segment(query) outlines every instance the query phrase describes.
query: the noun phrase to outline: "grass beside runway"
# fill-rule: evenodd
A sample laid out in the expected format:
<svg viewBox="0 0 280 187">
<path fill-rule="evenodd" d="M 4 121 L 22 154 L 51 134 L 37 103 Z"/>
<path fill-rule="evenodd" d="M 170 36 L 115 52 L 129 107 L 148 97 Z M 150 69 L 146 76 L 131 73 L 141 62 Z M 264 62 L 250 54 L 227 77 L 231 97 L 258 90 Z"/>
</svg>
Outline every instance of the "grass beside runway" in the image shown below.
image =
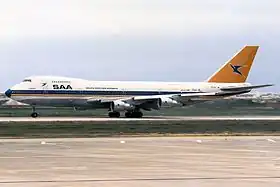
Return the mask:
<svg viewBox="0 0 280 187">
<path fill-rule="evenodd" d="M 4 138 L 46 138 L 79 137 L 100 137 L 123 136 L 171 136 L 186 135 L 190 136 L 197 135 L 280 135 L 280 126 L 278 121 L 148 121 L 150 122 L 142 121 L 109 121 L 105 122 L 75 122 L 71 123 L 67 122 L 45 122 L 41 123 L 35 122 L 22 123 L 12 122 L 0 122 L 0 136 Z"/>
<path fill-rule="evenodd" d="M 144 121 L 129 122 L 117 121 L 109 121 L 105 122 L 85 122 L 81 123 L 75 122 L 56 122 L 26 123 L 0 122 L 0 136 L 8 138 L 14 137 L 18 138 L 22 137 L 26 138 L 63 137 L 89 137 L 112 136 L 130 136 L 134 135 L 141 136 L 193 135 L 272 135 L 278 135 L 280 131 L 280 125 L 278 121 L 215 121 L 217 122 L 209 121 L 165 121 L 152 121 L 148 122 Z M 154 116 L 162 115 L 167 116 L 226 116 L 261 115 L 265 116 L 280 115 L 280 110 L 254 106 L 256 107 L 231 107 L 225 108 L 223 104 L 223 107 L 200 107 L 180 108 L 149 112 L 145 112 L 145 115 Z M 73 109 L 65 108 L 37 108 L 41 116 L 90 116 L 107 117 L 107 110 L 96 110 L 74 111 Z M 0 107 L 0 117 L 18 117 L 22 116 L 25 117 L 30 115 L 31 109 L 30 107 L 24 108 L 10 108 Z"/>
<path fill-rule="evenodd" d="M 280 116 L 280 109 L 275 109 L 268 107 L 263 107 L 253 106 L 247 107 L 245 106 L 241 107 L 237 107 L 231 104 L 228 108 L 226 105 L 220 106 L 203 105 L 201 106 L 199 105 L 197 106 L 188 107 L 184 108 L 180 108 L 164 109 L 157 111 L 144 111 L 144 116 L 161 116 L 159 115 L 168 116 L 218 116 L 241 115 L 267 115 L 271 116 L 273 115 Z M 108 110 L 78 110 L 76 111 L 71 108 L 56 108 L 38 107 L 37 110 L 40 116 L 44 117 L 51 116 L 90 116 L 103 117 L 101 116 L 107 117 Z M 18 108 L 0 107 L 0 117 L 29 117 L 31 113 L 32 109 L 29 107 L 22 108 Z"/>
</svg>

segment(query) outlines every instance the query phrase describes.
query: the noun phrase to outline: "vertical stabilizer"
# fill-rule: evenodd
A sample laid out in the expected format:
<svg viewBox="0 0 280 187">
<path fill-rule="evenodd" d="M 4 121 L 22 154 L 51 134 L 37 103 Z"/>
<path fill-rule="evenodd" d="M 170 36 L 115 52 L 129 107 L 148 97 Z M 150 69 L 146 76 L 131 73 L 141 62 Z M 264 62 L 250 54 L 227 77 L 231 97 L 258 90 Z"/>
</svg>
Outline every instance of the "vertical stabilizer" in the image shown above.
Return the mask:
<svg viewBox="0 0 280 187">
<path fill-rule="evenodd" d="M 249 73 L 259 46 L 245 46 L 242 50 L 237 53 L 233 58 L 226 63 L 216 72 L 207 80 L 208 82 L 225 83 L 241 83 L 245 82 L 247 78 Z"/>
</svg>

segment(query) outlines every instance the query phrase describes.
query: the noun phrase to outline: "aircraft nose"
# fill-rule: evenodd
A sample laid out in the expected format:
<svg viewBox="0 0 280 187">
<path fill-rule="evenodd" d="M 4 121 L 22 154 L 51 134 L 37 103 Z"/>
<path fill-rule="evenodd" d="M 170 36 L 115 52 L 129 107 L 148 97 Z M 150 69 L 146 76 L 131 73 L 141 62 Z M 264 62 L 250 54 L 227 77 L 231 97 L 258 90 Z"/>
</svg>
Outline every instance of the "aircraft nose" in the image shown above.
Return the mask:
<svg viewBox="0 0 280 187">
<path fill-rule="evenodd" d="M 7 97 L 11 97 L 12 93 L 12 91 L 13 90 L 9 89 L 5 92 L 5 94 Z"/>
</svg>

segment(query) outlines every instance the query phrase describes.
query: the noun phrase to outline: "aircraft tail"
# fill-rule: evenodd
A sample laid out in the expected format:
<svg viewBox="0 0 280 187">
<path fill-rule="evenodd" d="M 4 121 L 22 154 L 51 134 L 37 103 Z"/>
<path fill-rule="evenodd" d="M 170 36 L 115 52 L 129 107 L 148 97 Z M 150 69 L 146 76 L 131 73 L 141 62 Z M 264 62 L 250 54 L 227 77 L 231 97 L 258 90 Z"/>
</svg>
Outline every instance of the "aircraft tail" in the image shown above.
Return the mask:
<svg viewBox="0 0 280 187">
<path fill-rule="evenodd" d="M 226 63 L 216 72 L 210 77 L 208 78 L 207 82 L 226 83 L 241 83 L 245 82 L 247 78 L 249 73 L 259 46 L 246 46 L 241 50 L 231 59 Z"/>
</svg>

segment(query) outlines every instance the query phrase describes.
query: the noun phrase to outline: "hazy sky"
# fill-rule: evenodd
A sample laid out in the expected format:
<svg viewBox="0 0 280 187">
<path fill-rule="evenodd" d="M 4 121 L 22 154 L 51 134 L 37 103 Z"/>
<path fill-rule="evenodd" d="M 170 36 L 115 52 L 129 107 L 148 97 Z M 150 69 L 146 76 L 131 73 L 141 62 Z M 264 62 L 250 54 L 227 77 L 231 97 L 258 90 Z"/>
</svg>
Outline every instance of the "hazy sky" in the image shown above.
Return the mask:
<svg viewBox="0 0 280 187">
<path fill-rule="evenodd" d="M 265 91 L 280 91 L 279 55 L 280 31 L 280 1 L 274 0 L 261 1 L 251 0 L 235 0 L 229 1 L 218 0 L 97 0 L 0 0 L 0 49 L 1 77 L 0 92 L 19 82 L 25 77 L 32 75 L 61 75 L 96 80 L 135 80 L 188 81 L 204 81 L 244 45 L 261 45 L 251 72 L 248 81 L 255 84 L 264 83 L 275 83 L 276 87 L 262 90 Z"/>
</svg>

